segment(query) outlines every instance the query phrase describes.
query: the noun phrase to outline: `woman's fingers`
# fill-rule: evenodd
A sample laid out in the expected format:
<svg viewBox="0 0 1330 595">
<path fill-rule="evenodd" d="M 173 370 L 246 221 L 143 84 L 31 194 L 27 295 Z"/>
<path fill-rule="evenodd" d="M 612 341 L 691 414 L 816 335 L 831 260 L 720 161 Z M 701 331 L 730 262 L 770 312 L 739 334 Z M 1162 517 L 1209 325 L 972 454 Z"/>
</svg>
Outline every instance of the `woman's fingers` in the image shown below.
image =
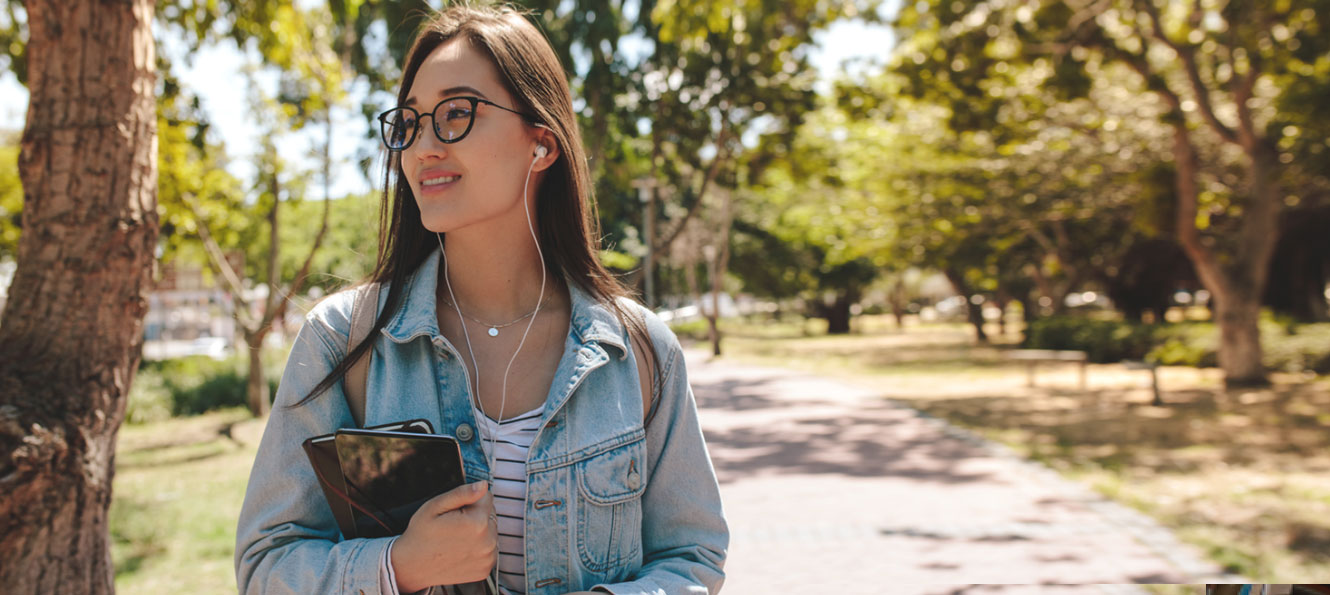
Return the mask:
<svg viewBox="0 0 1330 595">
<path fill-rule="evenodd" d="M 424 504 L 421 508 L 436 516 L 461 509 L 477 502 L 488 495 L 488 485 L 484 480 L 460 486 L 433 498 Z"/>
<path fill-rule="evenodd" d="M 490 573 L 497 562 L 497 523 L 490 520 L 494 512 L 493 499 L 484 482 L 458 487 L 425 503 L 413 518 L 404 535 L 399 538 L 392 550 L 393 564 L 400 586 L 419 587 L 423 585 L 467 583 L 482 579 Z"/>
<path fill-rule="evenodd" d="M 496 511 L 493 502 L 493 495 L 488 493 L 472 503 L 462 508 L 463 511 L 468 517 L 478 521 L 481 520 L 488 521 L 491 515 L 494 515 Z"/>
</svg>

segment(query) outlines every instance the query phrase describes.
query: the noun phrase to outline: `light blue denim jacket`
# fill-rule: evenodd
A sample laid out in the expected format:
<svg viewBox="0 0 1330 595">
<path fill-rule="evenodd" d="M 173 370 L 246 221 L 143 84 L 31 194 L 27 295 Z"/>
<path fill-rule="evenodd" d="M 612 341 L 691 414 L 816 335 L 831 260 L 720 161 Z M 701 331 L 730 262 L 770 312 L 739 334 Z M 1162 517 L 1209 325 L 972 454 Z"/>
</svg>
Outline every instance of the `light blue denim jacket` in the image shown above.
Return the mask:
<svg viewBox="0 0 1330 595">
<path fill-rule="evenodd" d="M 525 527 L 527 594 L 544 595 L 603 587 L 615 593 L 715 593 L 721 586 L 729 537 L 714 470 L 705 445 L 678 341 L 669 328 L 640 306 L 631 306 L 645 314 L 663 378 L 655 416 L 646 429 L 637 366 L 626 330 L 610 310 L 570 282 L 571 328 L 526 465 L 528 484 Z M 354 292 L 344 291 L 323 301 L 309 313 L 293 347 L 254 464 L 239 521 L 235 557 L 238 586 L 241 593 L 379 593 L 380 562 L 391 538 L 343 540 L 300 444 L 307 438 L 354 425 L 341 384 L 303 405 L 292 408 L 345 356 Z M 439 257 L 437 250 L 411 278 L 403 306 L 377 337 L 368 376 L 365 422 L 368 426 L 415 418 L 429 419 L 436 431 L 459 438 L 469 482 L 490 478 L 457 350 L 438 331 L 435 302 Z"/>
</svg>

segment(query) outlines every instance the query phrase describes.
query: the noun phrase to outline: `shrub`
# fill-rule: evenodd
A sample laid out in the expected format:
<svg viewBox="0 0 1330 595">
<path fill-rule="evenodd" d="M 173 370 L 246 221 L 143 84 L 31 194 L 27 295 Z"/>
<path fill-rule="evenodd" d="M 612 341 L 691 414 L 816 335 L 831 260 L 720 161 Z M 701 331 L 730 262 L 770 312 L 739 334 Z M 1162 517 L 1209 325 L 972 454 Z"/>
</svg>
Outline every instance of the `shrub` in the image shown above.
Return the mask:
<svg viewBox="0 0 1330 595">
<path fill-rule="evenodd" d="M 1296 325 L 1290 328 L 1292 335 L 1282 327 L 1262 327 L 1262 334 L 1264 354 L 1264 362 L 1269 368 L 1290 372 L 1312 371 L 1321 374 L 1330 374 L 1330 323 Z"/>
<path fill-rule="evenodd" d="M 1036 349 L 1076 350 L 1085 351 L 1090 362 L 1104 363 L 1130 359 L 1147 359 L 1163 365 L 1182 365 L 1198 367 L 1218 366 L 1219 332 L 1215 324 L 1207 322 L 1154 325 L 1135 324 L 1122 321 L 1090 319 L 1070 316 L 1043 318 L 1032 322 L 1027 330 L 1024 347 Z M 1264 364 L 1268 369 L 1291 372 L 1311 371 L 1320 374 L 1330 374 L 1330 323 L 1292 325 L 1265 315 L 1260 322 Z"/>
<path fill-rule="evenodd" d="M 169 418 L 173 415 L 172 395 L 158 371 L 141 368 L 136 374 L 127 397 L 126 422 L 132 424 L 138 424 L 159 421 Z"/>
<path fill-rule="evenodd" d="M 669 325 L 671 329 L 681 340 L 704 341 L 709 340 L 709 328 L 708 323 L 705 319 L 700 318 L 683 322 L 676 322 Z"/>
<path fill-rule="evenodd" d="M 1197 367 L 1213 367 L 1218 365 L 1218 331 L 1212 323 L 1186 323 L 1174 325 L 1164 325 L 1157 328 L 1155 338 L 1155 347 L 1147 354 L 1146 359 L 1162 365 L 1177 365 Z"/>
<path fill-rule="evenodd" d="M 247 405 L 246 393 L 248 372 L 248 355 L 242 351 L 223 360 L 215 360 L 205 356 L 196 356 L 160 361 L 143 361 L 138 371 L 128 399 L 126 419 L 132 424 L 159 420 L 171 416 L 193 415 L 217 409 Z M 262 360 L 270 397 L 276 394 L 287 350 L 272 350 L 263 352 Z"/>
<path fill-rule="evenodd" d="M 1023 347 L 1033 349 L 1070 350 L 1086 351 L 1089 361 L 1097 363 L 1115 362 L 1126 359 L 1143 359 L 1152 346 L 1153 327 L 1149 325 L 1140 325 L 1110 320 L 1101 320 L 1070 316 L 1058 316 L 1035 320 L 1029 325 Z"/>
<path fill-rule="evenodd" d="M 205 356 L 192 356 L 183 358 L 147 363 L 148 369 L 154 369 L 160 376 L 171 397 L 172 415 L 191 415 L 222 407 L 241 406 L 245 405 L 246 375 L 245 363 L 238 357 L 233 356 L 223 360 L 214 360 Z"/>
</svg>

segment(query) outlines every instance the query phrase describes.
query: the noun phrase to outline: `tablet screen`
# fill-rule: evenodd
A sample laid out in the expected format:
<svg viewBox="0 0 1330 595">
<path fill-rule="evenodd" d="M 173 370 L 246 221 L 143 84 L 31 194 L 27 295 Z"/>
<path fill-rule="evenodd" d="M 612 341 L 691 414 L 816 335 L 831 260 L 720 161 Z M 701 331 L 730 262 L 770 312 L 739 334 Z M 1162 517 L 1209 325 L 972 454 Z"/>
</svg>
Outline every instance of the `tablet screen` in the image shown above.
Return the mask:
<svg viewBox="0 0 1330 595">
<path fill-rule="evenodd" d="M 336 449 L 348 495 L 356 505 L 352 506 L 356 537 L 384 537 L 403 533 L 412 515 L 426 500 L 466 483 L 459 447 L 455 439 L 445 436 L 369 430 L 339 430 L 336 434 Z"/>
</svg>

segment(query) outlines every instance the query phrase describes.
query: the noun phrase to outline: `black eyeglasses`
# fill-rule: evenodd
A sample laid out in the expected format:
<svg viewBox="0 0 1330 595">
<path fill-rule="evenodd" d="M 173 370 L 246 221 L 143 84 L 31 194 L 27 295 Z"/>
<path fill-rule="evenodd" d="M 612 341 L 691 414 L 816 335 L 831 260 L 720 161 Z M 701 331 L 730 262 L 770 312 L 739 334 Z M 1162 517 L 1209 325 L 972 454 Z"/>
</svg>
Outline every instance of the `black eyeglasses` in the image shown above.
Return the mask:
<svg viewBox="0 0 1330 595">
<path fill-rule="evenodd" d="M 477 105 L 483 103 L 517 115 L 531 123 L 537 122 L 533 117 L 484 99 L 472 96 L 459 96 L 445 99 L 438 103 L 430 113 L 422 114 L 412 107 L 399 107 L 388 110 L 378 116 L 381 126 L 382 139 L 386 147 L 392 151 L 402 151 L 413 143 L 420 128 L 421 117 L 429 116 L 433 123 L 432 129 L 439 141 L 450 144 L 461 141 L 471 130 L 474 123 Z"/>
</svg>

